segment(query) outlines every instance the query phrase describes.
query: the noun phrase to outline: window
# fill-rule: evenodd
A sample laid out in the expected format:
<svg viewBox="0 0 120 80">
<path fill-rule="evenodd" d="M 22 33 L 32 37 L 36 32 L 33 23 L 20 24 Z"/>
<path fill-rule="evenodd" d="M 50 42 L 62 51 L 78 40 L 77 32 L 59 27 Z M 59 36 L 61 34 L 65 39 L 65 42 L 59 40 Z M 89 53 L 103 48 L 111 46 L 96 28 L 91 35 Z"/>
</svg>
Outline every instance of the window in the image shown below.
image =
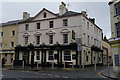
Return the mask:
<svg viewBox="0 0 120 80">
<path fill-rule="evenodd" d="M 48 51 L 48 60 L 53 60 L 54 58 L 54 51 L 50 50 L 52 51 Z"/>
<path fill-rule="evenodd" d="M 89 31 L 89 22 L 87 22 L 87 28 Z"/>
<path fill-rule="evenodd" d="M 40 60 L 40 51 L 37 51 L 36 56 L 36 60 Z"/>
<path fill-rule="evenodd" d="M 25 30 L 29 30 L 29 25 L 27 24 L 25 24 Z"/>
<path fill-rule="evenodd" d="M 45 11 L 43 14 L 44 19 L 45 18 L 47 17 L 47 13 Z"/>
<path fill-rule="evenodd" d="M 71 56 L 71 51 L 70 50 L 66 50 L 65 52 L 64 50 L 64 61 L 71 61 L 72 57 Z"/>
<path fill-rule="evenodd" d="M 65 19 L 63 21 L 63 26 L 68 26 L 68 21 L 69 20 Z"/>
<path fill-rule="evenodd" d="M 72 39 L 76 40 L 75 39 L 75 33 L 72 29 Z"/>
<path fill-rule="evenodd" d="M 25 37 L 25 45 L 29 44 L 28 43 L 28 37 Z"/>
<path fill-rule="evenodd" d="M 15 35 L 15 31 L 12 31 L 11 34 L 11 36 L 14 36 Z"/>
<path fill-rule="evenodd" d="M 3 32 L 0 32 L 0 37 L 3 37 Z"/>
<path fill-rule="evenodd" d="M 11 42 L 10 45 L 10 47 L 14 47 L 14 42 Z"/>
<path fill-rule="evenodd" d="M 63 34 L 63 43 L 68 43 L 68 34 Z"/>
<path fill-rule="evenodd" d="M 53 35 L 49 35 L 49 44 L 53 44 Z"/>
<path fill-rule="evenodd" d="M 93 37 L 91 37 L 91 45 L 93 45 Z"/>
<path fill-rule="evenodd" d="M 40 44 L 40 36 L 36 36 L 36 44 Z"/>
<path fill-rule="evenodd" d="M 120 13 L 120 2 L 116 4 L 115 5 L 115 15 L 119 15 Z"/>
<path fill-rule="evenodd" d="M 40 23 L 37 23 L 37 29 L 40 29 Z"/>
<path fill-rule="evenodd" d="M 88 47 L 89 45 L 89 34 L 88 36 Z"/>
<path fill-rule="evenodd" d="M 116 23 L 116 36 L 119 37 L 120 37 L 120 22 Z"/>
<path fill-rule="evenodd" d="M 49 23 L 49 28 L 53 28 L 54 23 L 55 22 L 51 21 Z"/>
<path fill-rule="evenodd" d="M 5 65 L 7 62 L 7 53 L 5 53 Z"/>
<path fill-rule="evenodd" d="M 0 48 L 2 48 L 2 43 L 0 43 Z"/>
</svg>

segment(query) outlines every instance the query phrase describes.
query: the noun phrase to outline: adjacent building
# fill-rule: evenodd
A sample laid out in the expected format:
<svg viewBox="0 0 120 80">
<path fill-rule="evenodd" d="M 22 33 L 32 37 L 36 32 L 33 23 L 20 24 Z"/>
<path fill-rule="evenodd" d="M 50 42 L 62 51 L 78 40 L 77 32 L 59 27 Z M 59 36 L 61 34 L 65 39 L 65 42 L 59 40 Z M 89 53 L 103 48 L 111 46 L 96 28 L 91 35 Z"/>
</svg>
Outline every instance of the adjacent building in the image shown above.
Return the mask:
<svg viewBox="0 0 120 80">
<path fill-rule="evenodd" d="M 109 40 L 111 44 L 113 57 L 113 67 L 115 71 L 118 71 L 119 70 L 120 62 L 119 63 L 120 59 L 120 0 L 111 0 L 113 1 L 109 2 L 110 8 L 111 24 L 111 39 Z"/>
<path fill-rule="evenodd" d="M 102 55 L 103 57 L 102 42 L 102 29 L 95 24 L 95 19 L 89 18 L 87 17 L 87 13 L 84 11 L 83 10 L 80 14 L 79 12 L 68 11 L 66 7 L 66 4 L 62 2 L 60 6 L 59 7 L 59 13 L 56 14 L 44 8 L 36 15 L 33 17 L 28 18 L 27 20 L 18 24 L 18 33 L 17 46 L 15 49 L 15 60 L 14 64 L 18 65 L 22 65 L 23 60 L 25 64 L 26 65 L 35 64 L 48 65 L 52 63 L 56 64 L 57 65 L 64 65 L 62 64 L 70 65 L 74 65 L 79 66 L 83 65 L 102 64 L 103 62 Z M 27 13 L 23 16 L 28 16 L 29 14 Z M 80 47 L 79 51 L 78 48 L 78 47 Z"/>
<path fill-rule="evenodd" d="M 111 48 L 111 46 L 107 39 L 106 38 L 105 36 L 103 40 L 102 41 L 103 56 L 103 65 L 112 65 L 113 62 L 112 61 L 113 57 L 112 59 Z"/>
</svg>

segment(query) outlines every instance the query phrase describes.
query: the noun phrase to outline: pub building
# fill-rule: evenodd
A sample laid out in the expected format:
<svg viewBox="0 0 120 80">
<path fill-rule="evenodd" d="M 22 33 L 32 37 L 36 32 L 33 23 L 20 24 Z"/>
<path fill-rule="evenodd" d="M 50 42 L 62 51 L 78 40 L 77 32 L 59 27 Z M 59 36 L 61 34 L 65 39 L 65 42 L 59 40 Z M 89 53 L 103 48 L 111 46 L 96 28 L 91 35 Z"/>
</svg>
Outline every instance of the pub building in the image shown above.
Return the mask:
<svg viewBox="0 0 120 80">
<path fill-rule="evenodd" d="M 102 42 L 101 44 L 102 38 L 102 29 L 95 24 L 95 19 L 89 18 L 87 17 L 87 13 L 84 11 L 83 10 L 80 14 L 79 12 L 68 11 L 64 2 L 63 1 L 59 7 L 59 13 L 56 14 L 44 8 L 36 15 L 34 17 L 30 17 L 26 20 L 22 22 L 18 23 L 18 32 L 17 47 L 15 47 L 15 58 L 14 65 L 22 65 L 22 64 L 24 60 L 25 65 L 34 65 L 38 64 L 42 66 L 45 65 L 47 66 L 52 64 L 53 63 L 58 66 L 62 66 L 65 64 L 69 66 L 73 65 L 76 66 L 86 65 L 101 64 L 103 63 L 102 56 Z M 23 13 L 23 17 L 28 17 L 29 13 L 25 12 Z"/>
</svg>

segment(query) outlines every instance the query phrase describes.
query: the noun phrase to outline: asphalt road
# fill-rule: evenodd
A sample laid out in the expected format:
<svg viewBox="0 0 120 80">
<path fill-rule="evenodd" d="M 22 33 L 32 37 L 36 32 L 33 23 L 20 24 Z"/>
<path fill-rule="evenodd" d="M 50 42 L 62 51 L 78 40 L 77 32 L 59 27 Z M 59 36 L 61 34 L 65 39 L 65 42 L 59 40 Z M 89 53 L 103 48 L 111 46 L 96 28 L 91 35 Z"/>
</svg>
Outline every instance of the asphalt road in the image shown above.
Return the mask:
<svg viewBox="0 0 120 80">
<path fill-rule="evenodd" d="M 95 80 L 93 79 L 100 80 L 108 80 L 108 79 L 100 75 L 100 72 L 105 70 L 109 68 L 106 66 L 99 66 L 95 72 L 94 67 L 90 67 L 83 69 L 85 70 L 80 69 L 76 68 L 78 69 L 70 70 L 72 69 L 68 70 L 70 69 L 66 70 L 63 70 L 59 71 L 61 70 L 51 71 L 53 70 L 49 71 L 44 71 L 44 70 L 36 72 L 34 71 L 28 71 L 12 70 L 3 70 L 2 73 L 3 77 L 2 75 L 3 79 L 1 80 L 38 80 L 36 79 L 41 80 L 60 80 L 58 79 L 63 80 L 75 80 L 73 79 L 78 80 L 80 80 L 82 77 L 82 80 L 87 79 Z"/>
</svg>

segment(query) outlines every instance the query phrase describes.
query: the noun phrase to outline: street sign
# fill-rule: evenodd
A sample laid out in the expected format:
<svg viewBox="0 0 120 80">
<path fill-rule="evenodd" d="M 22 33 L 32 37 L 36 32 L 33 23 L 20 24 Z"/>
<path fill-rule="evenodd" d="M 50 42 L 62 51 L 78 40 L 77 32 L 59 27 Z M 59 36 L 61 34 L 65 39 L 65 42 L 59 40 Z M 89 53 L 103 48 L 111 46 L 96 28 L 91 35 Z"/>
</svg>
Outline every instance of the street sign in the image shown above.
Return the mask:
<svg viewBox="0 0 120 80">
<path fill-rule="evenodd" d="M 77 45 L 77 49 L 78 51 L 82 51 L 82 38 L 78 38 L 76 39 Z"/>
<path fill-rule="evenodd" d="M 119 55 L 117 54 L 114 55 L 115 62 L 115 66 L 119 66 Z"/>
</svg>

